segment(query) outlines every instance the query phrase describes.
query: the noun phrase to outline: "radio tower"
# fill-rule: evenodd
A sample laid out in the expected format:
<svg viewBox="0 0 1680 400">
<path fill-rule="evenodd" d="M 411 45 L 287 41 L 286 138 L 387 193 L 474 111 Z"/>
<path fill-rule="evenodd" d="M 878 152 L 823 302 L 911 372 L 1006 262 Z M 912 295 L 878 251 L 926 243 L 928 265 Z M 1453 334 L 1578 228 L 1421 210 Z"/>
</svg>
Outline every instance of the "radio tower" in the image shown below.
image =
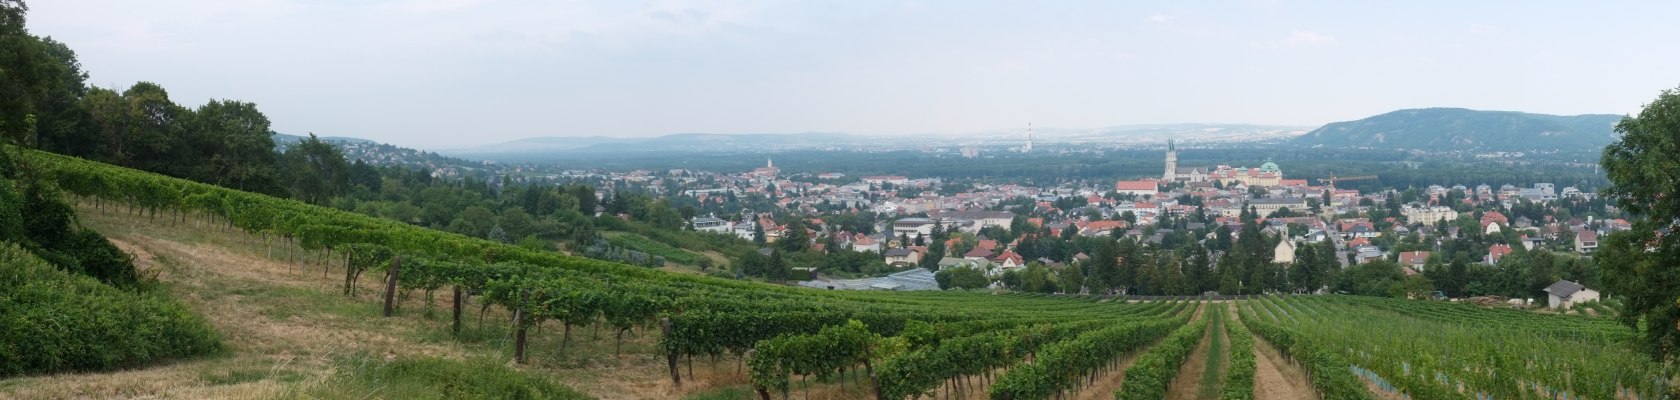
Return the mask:
<svg viewBox="0 0 1680 400">
<path fill-rule="evenodd" d="M 1022 147 L 1022 152 L 1025 153 L 1032 151 L 1033 147 L 1033 135 L 1031 123 L 1029 123 L 1027 134 L 1027 139 L 1025 144 L 1023 148 Z"/>
</svg>

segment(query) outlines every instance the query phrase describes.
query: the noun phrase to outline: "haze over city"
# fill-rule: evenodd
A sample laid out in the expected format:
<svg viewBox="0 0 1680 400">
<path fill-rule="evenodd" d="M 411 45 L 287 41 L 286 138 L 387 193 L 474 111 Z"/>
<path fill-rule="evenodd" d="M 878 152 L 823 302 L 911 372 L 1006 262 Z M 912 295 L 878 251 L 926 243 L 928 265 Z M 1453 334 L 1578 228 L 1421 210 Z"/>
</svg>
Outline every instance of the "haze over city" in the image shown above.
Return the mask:
<svg viewBox="0 0 1680 400">
<path fill-rule="evenodd" d="M 172 0 L 168 1 L 58 0 L 30 3 L 31 30 L 72 46 L 97 86 L 123 88 L 137 81 L 158 81 L 182 105 L 225 97 L 258 103 L 281 133 L 351 136 L 423 148 L 467 147 L 535 136 L 650 136 L 686 132 L 740 133 L 839 132 L 863 134 L 948 133 L 1025 127 L 1091 128 L 1134 123 L 1219 122 L 1314 126 L 1405 108 L 1446 106 L 1559 114 L 1633 113 L 1665 80 L 1680 56 L 1651 47 L 1654 38 L 1680 38 L 1676 3 L 1406 2 L 1380 5 L 1334 2 L 1244 1 L 1189 4 L 938 2 L 755 2 L 719 1 L 579 2 L 441 0 L 364 2 Z"/>
</svg>

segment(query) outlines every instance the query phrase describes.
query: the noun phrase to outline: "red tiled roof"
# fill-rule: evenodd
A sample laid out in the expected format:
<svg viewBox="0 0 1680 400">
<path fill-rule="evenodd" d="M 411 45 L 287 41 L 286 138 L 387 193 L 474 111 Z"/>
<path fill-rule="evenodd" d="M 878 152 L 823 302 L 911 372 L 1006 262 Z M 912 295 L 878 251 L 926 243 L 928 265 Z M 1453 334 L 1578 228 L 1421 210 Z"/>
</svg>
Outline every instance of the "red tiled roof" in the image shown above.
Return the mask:
<svg viewBox="0 0 1680 400">
<path fill-rule="evenodd" d="M 1411 252 L 1402 252 L 1399 257 L 1400 261 L 1402 265 L 1420 265 L 1425 264 L 1432 253 L 1425 251 L 1413 251 Z"/>
<path fill-rule="evenodd" d="M 1137 181 L 1118 181 L 1115 186 L 1116 190 L 1137 191 L 1150 191 L 1157 190 L 1158 186 L 1155 181 L 1143 180 Z"/>
<path fill-rule="evenodd" d="M 1491 261 L 1496 262 L 1504 256 L 1510 254 L 1513 250 L 1509 245 L 1503 244 L 1496 244 L 1489 247 L 1489 257 Z"/>
</svg>

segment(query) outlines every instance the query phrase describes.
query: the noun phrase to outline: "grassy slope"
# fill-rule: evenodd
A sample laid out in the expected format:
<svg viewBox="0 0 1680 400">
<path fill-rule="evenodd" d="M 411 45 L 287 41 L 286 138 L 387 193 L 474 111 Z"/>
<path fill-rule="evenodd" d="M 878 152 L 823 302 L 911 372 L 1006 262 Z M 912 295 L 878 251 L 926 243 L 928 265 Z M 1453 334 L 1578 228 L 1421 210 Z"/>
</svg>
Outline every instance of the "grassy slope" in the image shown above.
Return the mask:
<svg viewBox="0 0 1680 400">
<path fill-rule="evenodd" d="M 396 318 L 381 318 L 378 301 L 380 276 L 368 277 L 357 300 L 340 296 L 342 267 L 285 262 L 285 256 L 300 249 L 268 248 L 255 236 L 208 227 L 130 216 L 123 212 L 80 207 L 81 222 L 109 235 L 121 248 L 138 255 L 137 265 L 160 278 L 194 312 L 202 315 L 221 333 L 228 351 L 220 356 L 145 369 L 104 373 L 51 375 L 0 381 L 0 398 L 147 397 L 186 398 L 433 398 L 422 394 L 461 384 L 481 385 L 478 390 L 451 392 L 448 397 L 517 397 L 496 388 L 569 386 L 599 398 L 669 398 L 744 381 L 744 376 L 712 377 L 705 361 L 697 362 L 697 380 L 682 389 L 671 388 L 662 363 L 653 356 L 655 332 L 638 331 L 626 337 L 623 356 L 614 356 L 612 334 L 604 332 L 597 337 L 589 328 L 576 328 L 568 354 L 558 354 L 559 335 L 532 334 L 533 361 L 530 366 L 504 367 L 512 352 L 505 325 L 510 316 L 494 307 L 481 316 L 475 302 L 465 318 L 467 331 L 461 341 L 448 336 L 447 293 L 438 293 L 434 312 L 427 312 L 424 293 L 412 292 Z M 562 399 L 577 393 L 555 388 L 543 392 Z M 718 371 L 732 373 L 732 362 L 721 362 Z M 558 324 L 550 323 L 538 329 L 558 332 Z M 426 379 L 396 379 L 416 375 L 430 377 Z"/>
</svg>

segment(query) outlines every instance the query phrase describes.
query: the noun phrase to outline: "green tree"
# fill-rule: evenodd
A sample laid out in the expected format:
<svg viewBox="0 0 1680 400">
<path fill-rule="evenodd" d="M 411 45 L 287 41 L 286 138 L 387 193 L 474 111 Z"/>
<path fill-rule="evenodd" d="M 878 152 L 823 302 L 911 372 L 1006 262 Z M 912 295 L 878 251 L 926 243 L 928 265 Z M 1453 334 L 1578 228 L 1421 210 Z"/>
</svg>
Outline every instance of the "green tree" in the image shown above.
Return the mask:
<svg viewBox="0 0 1680 400">
<path fill-rule="evenodd" d="M 983 288 L 990 284 L 990 280 L 985 275 L 982 271 L 971 267 L 960 267 L 943 270 L 935 274 L 935 278 L 941 289 L 978 289 Z"/>
<path fill-rule="evenodd" d="M 207 152 L 202 157 L 203 170 L 187 178 L 231 188 L 264 193 L 275 193 L 278 188 L 278 174 L 275 168 L 276 156 L 269 119 L 253 103 L 236 101 L 212 100 L 193 112 L 192 145 L 199 151 Z M 378 191 L 378 180 L 376 172 L 370 190 Z"/>
<path fill-rule="evenodd" d="M 1118 262 L 1119 254 L 1117 243 L 1113 240 L 1101 240 L 1086 266 L 1088 278 L 1086 283 L 1093 293 L 1107 294 L 1120 287 L 1120 274 Z"/>
<path fill-rule="evenodd" d="M 791 273 L 790 267 L 780 249 L 774 249 L 771 255 L 767 266 L 766 277 L 772 281 L 778 282 L 787 280 Z"/>
<path fill-rule="evenodd" d="M 761 223 L 753 222 L 753 242 L 760 247 L 767 245 L 766 233 Z"/>
<path fill-rule="evenodd" d="M 1084 286 L 1085 275 L 1078 265 L 1070 265 L 1062 268 L 1057 274 L 1059 281 L 1059 286 L 1063 293 L 1072 294 L 1077 294 L 1081 293 Z"/>
<path fill-rule="evenodd" d="M 1187 284 L 1192 290 L 1192 294 L 1200 294 L 1204 292 L 1216 290 L 1218 285 L 1215 273 L 1212 269 L 1212 265 L 1208 251 L 1198 241 L 1191 241 L 1189 245 L 1185 250 L 1188 256 L 1185 256 L 1184 271 L 1187 280 Z"/>
<path fill-rule="evenodd" d="M 937 271 L 939 262 L 945 257 L 946 248 L 945 241 L 935 239 L 928 247 L 927 254 L 923 255 L 920 261 L 921 266 L 932 271 Z"/>
<path fill-rule="evenodd" d="M 344 193 L 349 181 L 349 164 L 341 152 L 334 146 L 318 139 L 313 133 L 309 137 L 289 147 L 281 157 L 283 180 L 294 197 L 305 202 L 315 204 L 325 204 L 334 196 Z"/>
<path fill-rule="evenodd" d="M 802 252 L 810 247 L 810 236 L 807 231 L 805 221 L 800 218 L 791 218 L 786 225 L 783 235 L 777 242 L 778 247 L 790 253 Z"/>
<path fill-rule="evenodd" d="M 1620 138 L 1605 148 L 1601 161 L 1611 185 L 1605 191 L 1624 210 L 1634 215 L 1632 230 L 1611 234 L 1601 242 L 1597 256 L 1607 293 L 1620 296 L 1624 305 L 1618 317 L 1626 325 L 1641 330 L 1641 345 L 1654 359 L 1674 360 L 1680 347 L 1680 330 L 1675 329 L 1680 319 L 1680 267 L 1680 235 L 1656 235 L 1658 229 L 1672 229 L 1675 221 L 1680 220 L 1680 196 L 1675 195 L 1680 183 L 1680 140 L 1680 89 L 1665 90 L 1636 116 L 1625 117 L 1614 127 Z"/>
</svg>

